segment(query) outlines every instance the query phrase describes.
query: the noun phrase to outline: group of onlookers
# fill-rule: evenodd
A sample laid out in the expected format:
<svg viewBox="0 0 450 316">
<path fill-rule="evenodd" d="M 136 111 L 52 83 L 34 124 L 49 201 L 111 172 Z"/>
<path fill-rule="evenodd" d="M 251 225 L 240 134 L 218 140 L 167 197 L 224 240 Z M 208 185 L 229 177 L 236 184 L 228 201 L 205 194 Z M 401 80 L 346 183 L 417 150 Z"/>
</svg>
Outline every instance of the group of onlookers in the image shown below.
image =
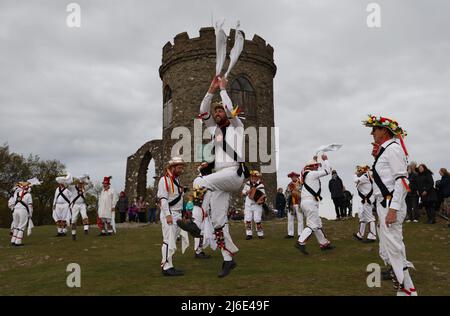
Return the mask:
<svg viewBox="0 0 450 316">
<path fill-rule="evenodd" d="M 142 198 L 144 197 L 139 197 L 138 199 L 134 198 L 132 202 L 130 203 L 128 198 L 123 190 L 119 196 L 118 201 L 116 205 L 116 212 L 118 212 L 121 224 L 127 221 L 131 223 L 133 222 L 146 223 L 157 223 L 157 211 L 156 202 L 153 206 Z"/>
<path fill-rule="evenodd" d="M 405 222 L 418 222 L 420 215 L 420 210 L 424 209 L 427 216 L 427 223 L 432 224 L 436 223 L 436 216 L 439 211 L 445 215 L 450 216 L 450 174 L 446 168 L 440 168 L 439 173 L 440 179 L 435 182 L 433 178 L 433 172 L 424 164 L 417 165 L 417 162 L 411 162 L 408 167 L 410 193 L 409 191 L 406 198 L 407 210 L 408 215 Z M 331 178 L 328 185 L 335 208 L 336 216 L 337 220 L 344 219 L 352 216 L 352 202 L 353 196 L 351 192 L 346 189 L 336 170 L 333 170 Z M 282 218 L 286 217 L 286 199 L 282 188 L 279 188 L 275 200 L 275 208 L 277 211 L 277 217 Z"/>
<path fill-rule="evenodd" d="M 449 215 L 450 211 L 450 175 L 446 168 L 440 168 L 439 174 L 441 178 L 435 182 L 433 178 L 433 173 L 424 163 L 417 166 L 417 162 L 411 162 L 408 167 L 408 177 L 410 189 L 406 199 L 408 215 L 406 222 L 417 222 L 420 216 L 419 208 L 425 209 L 427 217 L 427 223 L 432 224 L 436 223 L 436 213 L 442 210 L 444 214 Z"/>
</svg>

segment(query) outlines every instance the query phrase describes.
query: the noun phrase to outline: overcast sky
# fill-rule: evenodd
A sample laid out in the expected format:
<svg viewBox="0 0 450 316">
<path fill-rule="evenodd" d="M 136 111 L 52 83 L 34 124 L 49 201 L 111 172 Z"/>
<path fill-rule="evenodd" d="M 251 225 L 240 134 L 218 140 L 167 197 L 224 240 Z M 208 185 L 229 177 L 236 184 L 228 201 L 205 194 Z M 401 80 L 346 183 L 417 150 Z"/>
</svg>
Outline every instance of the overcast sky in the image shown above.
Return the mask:
<svg viewBox="0 0 450 316">
<path fill-rule="evenodd" d="M 445 0 L 365 1 L 361 0 L 329 1 L 321 0 L 249 1 L 172 0 L 158 1 L 76 1 L 81 7 L 81 28 L 69 28 L 66 24 L 68 1 L 12 1 L 0 0 L 0 143 L 7 142 L 13 152 L 38 154 L 45 159 L 60 159 L 74 175 L 88 172 L 95 180 L 112 174 L 115 190 L 123 190 L 127 157 L 148 140 L 162 138 L 162 103 L 161 82 L 158 71 L 161 61 L 162 46 L 180 32 L 187 31 L 191 38 L 198 37 L 199 28 L 211 25 L 211 18 L 226 18 L 226 33 L 239 20 L 248 40 L 256 33 L 274 47 L 274 58 L 278 69 L 274 82 L 275 121 L 280 130 L 280 155 L 278 185 L 285 187 L 288 182 L 287 173 L 292 170 L 299 171 L 320 145 L 336 142 L 344 144 L 342 149 L 329 155 L 330 161 L 341 175 L 346 186 L 355 191 L 351 181 L 356 163 L 371 163 L 370 129 L 363 127 L 360 122 L 370 113 L 395 118 L 408 132 L 406 143 L 412 160 L 427 163 L 437 179 L 440 166 L 450 168 L 449 124 L 450 76 L 450 2 Z M 381 28 L 367 28 L 366 5 L 376 1 L 381 7 Z M 325 200 L 322 215 L 328 217 L 333 214 L 325 178 L 324 183 Z"/>
</svg>

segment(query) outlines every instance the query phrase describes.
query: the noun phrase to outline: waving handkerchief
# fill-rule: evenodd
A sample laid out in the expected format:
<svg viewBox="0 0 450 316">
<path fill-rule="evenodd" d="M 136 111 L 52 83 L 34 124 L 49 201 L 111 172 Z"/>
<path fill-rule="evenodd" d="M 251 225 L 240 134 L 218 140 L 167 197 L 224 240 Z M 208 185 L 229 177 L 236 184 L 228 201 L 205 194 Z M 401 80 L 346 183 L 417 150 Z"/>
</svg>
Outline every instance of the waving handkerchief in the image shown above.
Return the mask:
<svg viewBox="0 0 450 316">
<path fill-rule="evenodd" d="M 328 145 L 324 145 L 319 147 L 316 151 L 315 155 L 317 155 L 322 152 L 322 153 L 327 152 L 340 150 L 339 149 L 344 145 L 340 144 L 330 144 Z"/>
<path fill-rule="evenodd" d="M 227 37 L 222 27 L 223 27 L 224 23 L 224 18 L 220 21 L 216 22 L 215 30 L 216 38 L 216 76 L 220 75 L 221 72 L 226 58 L 226 53 Z"/>
<path fill-rule="evenodd" d="M 232 69 L 235 65 L 243 49 L 244 43 L 244 37 L 242 33 L 239 28 L 240 26 L 240 22 L 238 21 L 237 23 L 235 36 L 235 40 L 234 45 L 230 53 L 230 63 L 227 71 L 225 74 L 225 78 L 227 78 Z"/>
</svg>

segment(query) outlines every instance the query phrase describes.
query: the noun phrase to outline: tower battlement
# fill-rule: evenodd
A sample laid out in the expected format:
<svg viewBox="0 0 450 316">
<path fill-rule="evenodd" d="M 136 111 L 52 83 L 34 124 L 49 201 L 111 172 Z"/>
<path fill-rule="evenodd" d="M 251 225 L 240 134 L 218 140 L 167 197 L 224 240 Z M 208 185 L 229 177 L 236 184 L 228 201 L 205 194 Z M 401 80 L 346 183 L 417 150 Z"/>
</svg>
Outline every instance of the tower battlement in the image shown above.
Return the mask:
<svg viewBox="0 0 450 316">
<path fill-rule="evenodd" d="M 216 53 L 215 30 L 213 27 L 205 27 L 200 29 L 199 33 L 200 37 L 190 38 L 187 32 L 183 32 L 176 35 L 173 40 L 173 44 L 167 41 L 162 50 L 162 64 L 160 68 L 160 77 L 162 78 L 166 69 L 177 63 L 197 58 L 207 57 L 208 58 L 215 58 Z M 274 49 L 271 45 L 267 44 L 263 38 L 255 34 L 252 40 L 245 39 L 244 44 L 244 49 L 240 58 L 255 62 L 260 64 L 264 64 L 271 69 L 274 76 L 276 72 L 276 67 L 273 60 Z M 227 54 L 229 54 L 234 44 L 235 29 L 231 29 L 230 33 L 227 37 Z M 243 32 L 245 38 L 245 33 Z"/>
</svg>

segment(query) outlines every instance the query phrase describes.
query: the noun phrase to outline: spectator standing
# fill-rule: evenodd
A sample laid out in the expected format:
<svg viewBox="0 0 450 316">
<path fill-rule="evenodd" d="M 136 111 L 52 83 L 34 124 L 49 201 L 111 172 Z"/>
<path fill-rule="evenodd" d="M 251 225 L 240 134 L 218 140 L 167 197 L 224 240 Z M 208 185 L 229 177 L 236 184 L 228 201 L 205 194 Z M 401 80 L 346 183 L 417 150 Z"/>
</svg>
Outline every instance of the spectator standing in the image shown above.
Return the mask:
<svg viewBox="0 0 450 316">
<path fill-rule="evenodd" d="M 441 178 L 438 189 L 438 193 L 439 197 L 442 202 L 441 206 L 444 211 L 447 212 L 448 220 L 448 226 L 450 229 L 450 175 L 446 168 L 441 168 L 439 172 L 441 176 Z"/>
<path fill-rule="evenodd" d="M 344 194 L 343 204 L 344 212 L 347 217 L 352 217 L 352 205 L 353 194 L 344 187 L 344 189 L 343 196 Z"/>
<path fill-rule="evenodd" d="M 332 170 L 332 177 L 329 182 L 329 188 L 331 195 L 335 208 L 336 216 L 337 220 L 344 219 L 345 217 L 345 213 L 343 205 L 344 203 L 344 188 L 343 183 L 339 176 L 338 175 L 336 170 Z"/>
<path fill-rule="evenodd" d="M 427 168 L 425 164 L 420 164 L 418 168 L 417 183 L 421 201 L 422 205 L 426 210 L 428 219 L 427 224 L 436 224 L 435 216 L 435 212 L 437 201 L 437 195 L 436 191 L 434 187 L 433 173 Z"/>
<path fill-rule="evenodd" d="M 149 223 L 157 223 L 157 219 L 156 215 L 157 211 L 157 200 L 156 203 L 153 199 L 153 203 L 150 204 L 149 211 Z"/>
<path fill-rule="evenodd" d="M 120 217 L 120 222 L 123 223 L 126 221 L 126 217 L 128 208 L 128 198 L 125 193 L 125 192 L 121 191 L 119 195 L 119 198 L 116 204 L 116 211 L 119 213 Z"/>
<path fill-rule="evenodd" d="M 279 187 L 276 196 L 275 207 L 277 211 L 277 217 L 280 218 L 284 218 L 285 216 L 286 199 L 284 194 L 283 193 L 283 189 Z"/>
<path fill-rule="evenodd" d="M 193 197 L 192 195 L 189 195 L 188 200 L 186 203 L 185 208 L 186 218 L 190 218 L 192 217 L 192 213 L 194 208 Z"/>
<path fill-rule="evenodd" d="M 133 201 L 130 206 L 128 210 L 128 215 L 130 224 L 132 222 L 136 222 L 136 218 L 138 211 L 137 201 L 135 197 L 133 200 Z"/>
<path fill-rule="evenodd" d="M 138 218 L 140 223 L 145 223 L 146 221 L 146 212 L 148 207 L 148 203 L 144 200 L 142 196 L 140 196 L 138 202 L 137 201 L 138 213 Z"/>
<path fill-rule="evenodd" d="M 411 162 L 408 167 L 408 178 L 410 190 L 407 194 L 406 198 L 407 210 L 407 218 L 406 222 L 413 222 L 417 223 L 419 218 L 418 205 L 419 199 L 419 195 L 417 183 L 417 162 Z"/>
</svg>

